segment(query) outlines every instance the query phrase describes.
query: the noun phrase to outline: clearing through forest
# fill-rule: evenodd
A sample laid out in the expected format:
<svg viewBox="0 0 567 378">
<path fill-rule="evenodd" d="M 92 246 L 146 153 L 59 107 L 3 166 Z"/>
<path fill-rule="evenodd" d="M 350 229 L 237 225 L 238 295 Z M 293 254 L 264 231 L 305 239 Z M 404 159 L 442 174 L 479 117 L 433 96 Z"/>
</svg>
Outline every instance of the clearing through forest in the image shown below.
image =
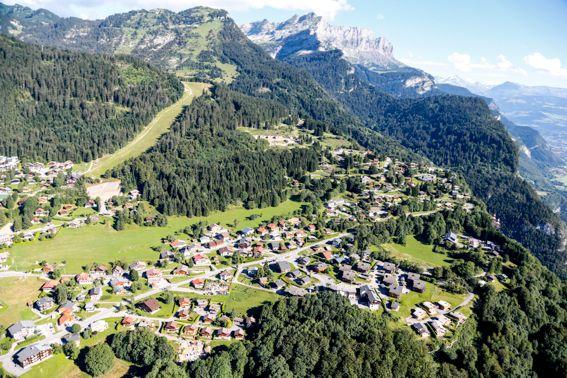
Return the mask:
<svg viewBox="0 0 567 378">
<path fill-rule="evenodd" d="M 181 98 L 176 102 L 160 111 L 154 118 L 136 137 L 123 147 L 111 154 L 106 155 L 89 163 L 83 174 L 92 177 L 99 177 L 109 170 L 117 166 L 124 161 L 140 155 L 154 145 L 162 134 L 168 131 L 176 118 L 180 114 L 184 107 L 189 105 L 195 97 L 200 96 L 209 85 L 205 83 L 191 82 L 183 82 L 185 89 Z"/>
</svg>

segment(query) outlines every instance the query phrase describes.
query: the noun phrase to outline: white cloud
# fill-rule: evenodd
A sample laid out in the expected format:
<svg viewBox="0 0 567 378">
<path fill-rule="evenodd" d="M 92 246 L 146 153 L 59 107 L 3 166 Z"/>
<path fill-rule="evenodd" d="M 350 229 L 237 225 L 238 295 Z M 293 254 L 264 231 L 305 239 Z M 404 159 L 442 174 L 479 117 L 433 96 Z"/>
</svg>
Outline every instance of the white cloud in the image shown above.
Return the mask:
<svg viewBox="0 0 567 378">
<path fill-rule="evenodd" d="M 527 75 L 526 71 L 524 69 L 517 67 L 502 54 L 498 55 L 495 63 L 491 63 L 487 58 L 483 57 L 479 58 L 478 62 L 475 62 L 470 55 L 465 53 L 454 52 L 448 56 L 448 60 L 456 70 L 461 72 L 482 71 L 497 71 L 516 74 Z"/>
<path fill-rule="evenodd" d="M 559 58 L 548 58 L 539 52 L 535 52 L 531 54 L 524 57 L 524 62 L 529 66 L 537 70 L 545 72 L 554 76 L 564 77 L 567 78 L 567 68 L 563 68 L 561 62 Z"/>
<path fill-rule="evenodd" d="M 340 12 L 354 9 L 348 0 L 220 0 L 124 0 L 120 1 L 112 0 L 6 0 L 7 5 L 16 3 L 34 8 L 45 8 L 59 15 L 85 17 L 91 19 L 101 18 L 113 13 L 136 9 L 144 9 L 165 8 L 177 11 L 189 8 L 198 5 L 224 9 L 230 11 L 243 11 L 256 9 L 269 8 L 281 10 L 291 10 L 301 12 L 314 12 L 328 19 L 332 19 Z"/>
</svg>

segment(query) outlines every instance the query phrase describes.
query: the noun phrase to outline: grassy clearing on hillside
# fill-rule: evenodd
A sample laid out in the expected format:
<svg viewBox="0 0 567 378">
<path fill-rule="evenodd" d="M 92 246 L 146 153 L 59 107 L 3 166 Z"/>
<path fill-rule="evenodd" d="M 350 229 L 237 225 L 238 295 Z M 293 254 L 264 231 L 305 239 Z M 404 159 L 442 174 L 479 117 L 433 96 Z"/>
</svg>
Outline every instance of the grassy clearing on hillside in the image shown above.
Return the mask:
<svg viewBox="0 0 567 378">
<path fill-rule="evenodd" d="M 77 365 L 72 361 L 68 359 L 62 354 L 58 354 L 39 364 L 33 367 L 21 377 L 30 378 L 41 378 L 45 377 L 54 378 L 87 378 L 91 376 L 81 371 Z M 114 365 L 110 372 L 100 377 L 102 378 L 116 378 L 126 376 L 131 364 L 123 360 L 115 359 Z"/>
<path fill-rule="evenodd" d="M 450 265 L 451 259 L 447 256 L 443 254 L 433 252 L 433 246 L 424 244 L 417 240 L 412 236 L 407 236 L 405 245 L 390 243 L 384 244 L 383 247 L 393 255 L 391 256 L 401 259 L 407 260 L 426 266 L 446 266 Z"/>
<path fill-rule="evenodd" d="M 450 293 L 430 283 L 426 283 L 426 289 L 424 293 L 419 293 L 412 291 L 408 294 L 404 294 L 399 301 L 400 307 L 398 314 L 402 321 L 406 318 L 411 315 L 411 309 L 416 307 L 417 304 L 425 301 L 436 302 L 442 300 L 449 302 L 454 307 L 461 303 L 466 298 L 466 294 L 456 294 Z"/>
<path fill-rule="evenodd" d="M 266 302 L 274 302 L 280 298 L 276 293 L 260 290 L 237 284 L 233 284 L 224 304 L 224 311 L 233 311 L 241 315 L 245 315 L 250 308 L 258 307 Z"/>
<path fill-rule="evenodd" d="M 8 326 L 19 320 L 32 320 L 38 317 L 27 307 L 27 303 L 32 302 L 37 299 L 39 293 L 39 289 L 45 281 L 35 277 L 31 278 L 0 278 L 0 325 L 7 327 Z"/>
<path fill-rule="evenodd" d="M 10 249 L 10 257 L 9 262 L 14 270 L 28 271 L 38 268 L 38 263 L 43 260 L 53 263 L 59 263 L 66 260 L 64 272 L 70 274 L 82 271 L 82 266 L 95 262 L 102 263 L 118 260 L 129 262 L 137 260 L 153 260 L 157 259 L 157 253 L 150 248 L 160 245 L 161 239 L 192 224 L 202 221 L 209 223 L 217 223 L 225 225 L 236 223 L 236 228 L 254 227 L 263 221 L 268 220 L 275 216 L 284 216 L 300 208 L 301 203 L 288 200 L 275 207 L 248 210 L 240 207 L 236 207 L 223 212 L 215 212 L 205 217 L 169 217 L 167 227 L 142 227 L 130 224 L 124 231 L 115 231 L 110 224 L 89 225 L 78 229 L 63 228 L 54 239 L 17 244 Z M 259 216 L 255 219 L 246 219 L 254 214 Z"/>
<path fill-rule="evenodd" d="M 185 91 L 180 100 L 159 112 L 149 124 L 131 141 L 126 145 L 114 153 L 104 156 L 88 164 L 85 174 L 92 177 L 98 177 L 127 160 L 140 155 L 155 144 L 161 135 L 168 131 L 175 119 L 181 112 L 184 107 L 189 105 L 195 97 L 199 97 L 208 86 L 208 84 L 191 82 L 193 83 L 184 83 L 185 87 Z"/>
</svg>

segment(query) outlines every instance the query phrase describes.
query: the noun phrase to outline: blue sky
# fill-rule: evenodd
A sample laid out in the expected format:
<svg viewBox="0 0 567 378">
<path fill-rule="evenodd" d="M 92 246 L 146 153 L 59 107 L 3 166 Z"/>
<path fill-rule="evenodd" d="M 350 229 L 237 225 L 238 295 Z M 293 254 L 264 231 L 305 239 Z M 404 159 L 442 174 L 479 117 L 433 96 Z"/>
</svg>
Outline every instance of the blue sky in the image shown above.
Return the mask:
<svg viewBox="0 0 567 378">
<path fill-rule="evenodd" d="M 277 22 L 293 15 L 314 11 L 325 16 L 331 23 L 371 28 L 379 36 L 384 36 L 393 43 L 395 56 L 404 63 L 423 69 L 437 76 L 448 76 L 457 75 L 468 80 L 496 84 L 507 80 L 532 85 L 567 86 L 567 0 L 530 1 L 526 0 L 428 0 L 200 0 L 22 0 L 16 2 L 36 8 L 45 7 L 60 15 L 98 18 L 117 12 L 143 8 L 149 9 L 158 7 L 178 10 L 196 5 L 206 5 L 228 9 L 235 20 L 240 23 L 266 18 Z"/>
</svg>

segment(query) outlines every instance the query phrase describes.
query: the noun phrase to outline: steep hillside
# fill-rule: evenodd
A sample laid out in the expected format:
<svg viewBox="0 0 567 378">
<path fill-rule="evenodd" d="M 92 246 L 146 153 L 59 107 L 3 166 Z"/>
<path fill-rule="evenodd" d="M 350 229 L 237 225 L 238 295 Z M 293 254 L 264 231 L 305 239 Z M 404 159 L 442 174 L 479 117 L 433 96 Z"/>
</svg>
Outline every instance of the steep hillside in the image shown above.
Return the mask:
<svg viewBox="0 0 567 378">
<path fill-rule="evenodd" d="M 130 139 L 162 108 L 180 96 L 183 88 L 180 82 L 172 76 L 161 73 L 143 63 L 130 59 L 95 56 L 79 53 L 67 52 L 25 44 L 8 37 L 0 36 L 0 88 L 2 95 L 0 99 L 0 135 L 0 155 L 15 155 L 25 159 L 88 161 L 117 149 Z"/>
<path fill-rule="evenodd" d="M 220 78 L 225 71 L 232 71 L 229 67 L 224 66 L 210 54 L 211 44 L 227 16 L 224 11 L 198 7 L 178 13 L 162 9 L 147 11 L 143 10 L 114 15 L 102 20 L 91 21 L 74 18 L 62 18 L 44 9 L 35 10 L 17 5 L 11 7 L 0 3 L 0 32 L 16 37 L 23 41 L 61 48 L 109 54 L 128 54 L 161 68 L 187 74 L 194 74 L 198 71 L 200 75 L 215 79 Z"/>
<path fill-rule="evenodd" d="M 562 248 L 563 230 L 561 222 L 549 208 L 543 204 L 532 188 L 518 176 L 518 153 L 504 126 L 494 117 L 484 100 L 478 98 L 446 95 L 436 96 L 432 95 L 419 99 L 395 99 L 355 75 L 351 64 L 344 59 L 340 51 L 320 52 L 285 59 L 288 63 L 306 70 L 337 99 L 364 121 L 367 127 L 381 132 L 401 142 L 405 147 L 422 153 L 436 163 L 454 169 L 463 173 L 476 195 L 485 200 L 491 211 L 501 218 L 504 232 L 528 246 L 548 267 L 565 274 L 565 252 Z"/>
</svg>

